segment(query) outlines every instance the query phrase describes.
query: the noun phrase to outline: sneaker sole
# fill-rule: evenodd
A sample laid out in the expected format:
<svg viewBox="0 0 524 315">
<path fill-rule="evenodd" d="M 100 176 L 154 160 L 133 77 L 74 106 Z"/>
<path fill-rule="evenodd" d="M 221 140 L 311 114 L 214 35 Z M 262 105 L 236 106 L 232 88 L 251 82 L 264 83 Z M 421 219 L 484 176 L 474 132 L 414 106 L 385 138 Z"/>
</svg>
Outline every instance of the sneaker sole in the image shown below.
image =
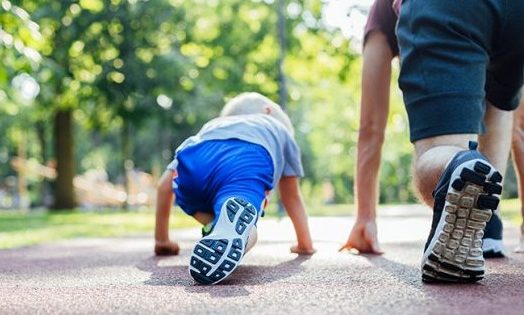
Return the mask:
<svg viewBox="0 0 524 315">
<path fill-rule="evenodd" d="M 253 227 L 257 220 L 257 210 L 248 202 L 239 198 L 230 198 L 224 204 L 221 210 L 220 216 L 211 233 L 197 242 L 194 248 L 190 259 L 189 272 L 196 282 L 208 285 L 217 283 L 223 280 L 231 274 L 239 265 L 245 253 L 247 241 L 249 237 L 249 231 Z"/>
<path fill-rule="evenodd" d="M 501 174 L 485 161 L 476 159 L 461 164 L 452 174 L 443 211 L 433 237 L 423 256 L 422 263 L 422 280 L 426 282 L 452 282 L 471 283 L 482 279 L 484 275 L 484 261 L 482 247 L 482 239 L 485 227 L 492 215 L 493 210 L 497 208 L 502 187 L 499 183 L 503 180 Z"/>
</svg>

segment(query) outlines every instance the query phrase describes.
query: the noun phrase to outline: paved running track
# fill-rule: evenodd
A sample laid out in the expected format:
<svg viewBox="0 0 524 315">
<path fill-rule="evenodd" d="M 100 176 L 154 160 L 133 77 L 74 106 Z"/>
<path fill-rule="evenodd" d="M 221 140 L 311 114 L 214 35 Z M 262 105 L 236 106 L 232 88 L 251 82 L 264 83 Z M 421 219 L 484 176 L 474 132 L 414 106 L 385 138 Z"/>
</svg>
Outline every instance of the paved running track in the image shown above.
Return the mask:
<svg viewBox="0 0 524 315">
<path fill-rule="evenodd" d="M 427 285 L 420 282 L 419 262 L 430 222 L 429 210 L 418 206 L 382 208 L 379 223 L 381 244 L 386 253 L 381 256 L 356 255 L 336 252 L 349 231 L 354 218 L 312 218 L 310 222 L 318 253 L 311 257 L 297 256 L 288 252 L 294 236 L 289 220 L 263 219 L 259 225 L 259 243 L 246 257 L 243 263 L 231 277 L 216 286 L 197 286 L 188 274 L 187 267 L 190 251 L 199 234 L 197 229 L 173 231 L 172 236 L 179 241 L 182 248 L 180 256 L 161 258 L 152 256 L 152 238 L 148 235 L 119 238 L 70 240 L 12 250 L 0 251 L 0 314 L 212 314 L 491 314 L 524 314 L 524 254 L 511 253 L 508 259 L 488 260 L 486 278 L 479 283 L 470 285 Z M 518 244 L 518 227 L 506 223 L 505 242 L 509 252 Z"/>
</svg>

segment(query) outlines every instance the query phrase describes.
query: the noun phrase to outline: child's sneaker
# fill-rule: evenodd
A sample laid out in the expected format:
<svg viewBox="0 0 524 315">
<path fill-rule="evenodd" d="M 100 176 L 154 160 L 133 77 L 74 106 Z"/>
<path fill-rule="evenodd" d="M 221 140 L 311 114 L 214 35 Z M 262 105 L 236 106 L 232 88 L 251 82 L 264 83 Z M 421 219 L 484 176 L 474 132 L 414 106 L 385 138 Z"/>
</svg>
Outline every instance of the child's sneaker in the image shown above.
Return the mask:
<svg viewBox="0 0 524 315">
<path fill-rule="evenodd" d="M 202 284 L 215 284 L 223 280 L 233 272 L 237 268 L 250 244 L 250 248 L 255 244 L 248 239 L 253 238 L 256 243 L 256 232 L 253 228 L 258 219 L 258 214 L 256 208 L 248 202 L 240 198 L 230 198 L 225 201 L 218 218 L 210 233 L 197 242 L 192 252 L 189 269 L 191 276 L 198 282 Z"/>
<path fill-rule="evenodd" d="M 477 142 L 470 142 L 470 150 L 460 152 L 451 160 L 439 181 L 433 194 L 434 198 L 434 209 L 432 227 L 426 244 L 422 262 L 422 280 L 428 282 L 474 282 L 482 279 L 485 271 L 482 247 L 482 240 L 486 224 L 492 216 L 492 210 L 497 209 L 502 188 L 500 184 L 502 180 L 501 174 L 492 167 L 484 156 L 476 150 Z"/>
<path fill-rule="evenodd" d="M 502 238 L 503 229 L 503 225 L 497 210 L 493 215 L 487 224 L 483 240 L 483 254 L 484 258 L 505 258 L 505 252 L 503 243 Z"/>
</svg>

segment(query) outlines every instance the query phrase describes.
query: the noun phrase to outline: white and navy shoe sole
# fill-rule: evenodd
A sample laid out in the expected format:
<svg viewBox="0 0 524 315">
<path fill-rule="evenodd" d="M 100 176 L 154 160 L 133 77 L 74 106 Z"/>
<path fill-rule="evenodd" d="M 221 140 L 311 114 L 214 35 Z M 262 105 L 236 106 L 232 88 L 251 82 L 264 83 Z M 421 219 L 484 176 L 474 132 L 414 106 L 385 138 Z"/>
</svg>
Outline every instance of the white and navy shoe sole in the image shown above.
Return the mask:
<svg viewBox="0 0 524 315">
<path fill-rule="evenodd" d="M 245 253 L 250 231 L 258 219 L 257 211 L 253 205 L 246 201 L 240 198 L 229 198 L 223 205 L 217 222 L 213 228 L 212 232 L 197 242 L 193 250 L 190 260 L 189 271 L 191 276 L 200 284 L 215 284 L 223 280 L 231 274 L 239 265 Z"/>
<path fill-rule="evenodd" d="M 484 229 L 498 205 L 502 188 L 500 184 L 502 180 L 502 175 L 484 160 L 476 159 L 463 163 L 456 168 L 451 176 L 444 207 L 434 234 L 423 256 L 422 263 L 422 280 L 426 282 L 475 282 L 482 279 L 485 271 L 482 247 L 482 240 L 484 233 Z"/>
</svg>

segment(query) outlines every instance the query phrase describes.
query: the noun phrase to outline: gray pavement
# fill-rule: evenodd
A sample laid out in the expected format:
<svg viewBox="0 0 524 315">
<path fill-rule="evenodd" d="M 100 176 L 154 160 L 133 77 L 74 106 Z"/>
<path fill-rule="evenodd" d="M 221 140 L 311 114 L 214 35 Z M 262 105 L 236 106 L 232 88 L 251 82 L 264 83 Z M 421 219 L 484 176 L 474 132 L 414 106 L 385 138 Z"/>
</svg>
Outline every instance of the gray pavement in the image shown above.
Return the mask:
<svg viewBox="0 0 524 315">
<path fill-rule="evenodd" d="M 338 253 L 337 249 L 346 238 L 353 221 L 353 217 L 335 218 L 312 218 L 310 222 L 318 253 L 309 258 L 290 254 L 288 249 L 295 237 L 289 220 L 263 219 L 259 224 L 259 242 L 234 274 L 220 284 L 213 286 L 197 286 L 188 274 L 187 267 L 190 251 L 199 234 L 197 229 L 172 231 L 173 239 L 178 240 L 182 248 L 180 256 L 159 258 L 152 256 L 152 238 L 148 235 L 120 238 L 70 240 L 12 250 L 0 251 L 0 314 L 190 314 L 395 314 L 524 314 L 524 254 L 511 253 L 518 240 L 518 228 L 506 222 L 505 241 L 510 257 L 506 259 L 488 260 L 485 280 L 473 285 L 427 285 L 420 282 L 419 260 L 430 223 L 429 210 L 418 206 L 380 209 L 379 227 L 381 244 L 386 253 L 381 256 L 354 255 L 347 253 Z"/>
</svg>

